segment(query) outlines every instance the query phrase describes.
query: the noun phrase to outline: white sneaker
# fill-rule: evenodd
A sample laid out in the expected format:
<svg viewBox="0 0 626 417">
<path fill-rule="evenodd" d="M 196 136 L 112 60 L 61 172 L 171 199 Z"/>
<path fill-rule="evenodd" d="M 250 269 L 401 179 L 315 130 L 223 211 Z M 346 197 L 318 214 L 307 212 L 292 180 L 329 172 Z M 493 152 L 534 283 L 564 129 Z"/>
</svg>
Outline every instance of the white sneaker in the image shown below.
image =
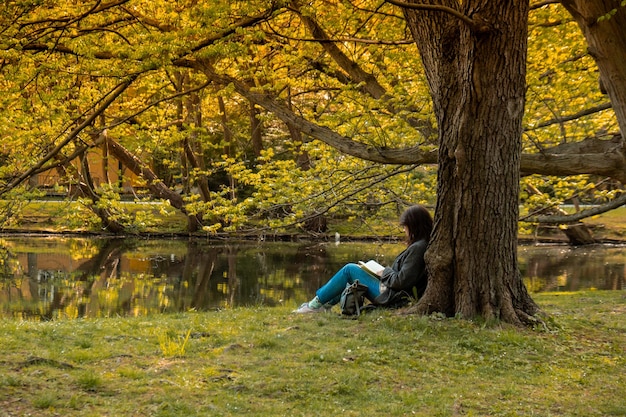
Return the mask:
<svg viewBox="0 0 626 417">
<path fill-rule="evenodd" d="M 297 309 L 292 312 L 295 313 L 299 313 L 297 314 L 308 313 L 313 313 L 324 312 L 327 310 L 322 306 L 318 308 L 312 308 L 310 307 L 308 302 L 305 302 Z"/>
</svg>

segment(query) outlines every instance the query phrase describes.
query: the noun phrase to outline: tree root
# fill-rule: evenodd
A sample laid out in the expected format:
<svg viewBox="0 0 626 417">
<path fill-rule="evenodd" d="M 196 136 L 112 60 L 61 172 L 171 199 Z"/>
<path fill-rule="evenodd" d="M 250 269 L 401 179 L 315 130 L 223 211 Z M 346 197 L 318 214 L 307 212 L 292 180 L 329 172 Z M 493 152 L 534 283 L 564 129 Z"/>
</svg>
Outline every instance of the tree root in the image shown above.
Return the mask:
<svg viewBox="0 0 626 417">
<path fill-rule="evenodd" d="M 38 365 L 45 365 L 61 369 L 75 369 L 76 367 L 68 363 L 57 361 L 52 359 L 37 357 L 30 357 L 24 361 L 19 364 L 17 368 L 19 370 L 26 367 Z"/>
<path fill-rule="evenodd" d="M 530 327 L 541 327 L 543 330 L 548 331 L 548 326 L 546 322 L 542 317 L 544 314 L 540 311 L 535 314 L 531 315 L 520 309 L 515 309 L 517 316 L 523 325 Z"/>
</svg>

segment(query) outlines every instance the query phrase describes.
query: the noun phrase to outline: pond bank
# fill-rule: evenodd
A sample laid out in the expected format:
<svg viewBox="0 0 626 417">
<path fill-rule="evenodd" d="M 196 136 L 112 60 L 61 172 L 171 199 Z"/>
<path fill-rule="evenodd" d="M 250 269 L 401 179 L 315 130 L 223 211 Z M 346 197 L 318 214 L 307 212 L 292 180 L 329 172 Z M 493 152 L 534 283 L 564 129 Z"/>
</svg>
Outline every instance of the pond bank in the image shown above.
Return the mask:
<svg viewBox="0 0 626 417">
<path fill-rule="evenodd" d="M 220 242 L 235 242 L 239 241 L 246 242 L 264 241 L 273 242 L 336 242 L 336 235 L 331 233 L 325 234 L 317 233 L 313 234 L 299 233 L 244 234 L 220 235 L 211 235 L 203 233 L 173 232 L 148 232 L 128 234 L 114 234 L 102 232 L 82 231 L 65 231 L 22 229 L 11 229 L 5 228 L 0 230 L 0 236 L 29 237 L 72 237 L 109 238 L 178 239 L 187 240 L 191 239 Z M 556 244 L 569 245 L 569 239 L 564 235 L 552 234 L 533 236 L 523 234 L 518 236 L 518 243 L 523 245 L 538 244 Z M 382 242 L 386 243 L 403 241 L 401 236 L 388 236 L 366 235 L 339 235 L 340 242 Z M 616 234 L 611 237 L 598 237 L 594 244 L 606 244 L 613 245 L 626 244 L 626 238 Z"/>
<path fill-rule="evenodd" d="M 287 242 L 302 241 L 334 241 L 338 232 L 342 241 L 386 242 L 401 240 L 403 235 L 395 228 L 395 220 L 385 225 L 370 225 L 355 221 L 339 220 L 329 221 L 327 232 L 321 233 L 308 232 L 298 229 L 282 232 L 271 231 L 250 233 L 236 232 L 232 233 L 210 234 L 204 232 L 186 233 L 186 218 L 179 214 L 173 217 L 160 219 L 155 225 L 143 231 L 121 235 L 116 235 L 83 227 L 68 227 L 67 218 L 71 218 L 75 207 L 66 202 L 37 202 L 27 209 L 18 223 L 10 226 L 5 224 L 0 229 L 0 234 L 27 235 L 105 236 L 154 238 L 203 239 L 218 241 L 240 240 L 253 241 L 283 241 Z M 584 224 L 589 228 L 597 243 L 606 244 L 626 243 L 626 205 L 614 210 L 584 220 Z M 544 226 L 537 228 L 530 228 L 522 223 L 518 238 L 520 243 L 568 243 L 568 239 L 558 226 Z M 158 217 L 158 212 L 153 214 Z"/>
</svg>

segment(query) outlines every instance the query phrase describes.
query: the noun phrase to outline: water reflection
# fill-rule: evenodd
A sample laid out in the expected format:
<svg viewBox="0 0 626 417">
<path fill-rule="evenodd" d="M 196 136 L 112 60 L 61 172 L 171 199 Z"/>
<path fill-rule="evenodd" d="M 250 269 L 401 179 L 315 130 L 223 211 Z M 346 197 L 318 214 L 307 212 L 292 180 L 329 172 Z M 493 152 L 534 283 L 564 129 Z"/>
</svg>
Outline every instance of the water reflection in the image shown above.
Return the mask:
<svg viewBox="0 0 626 417">
<path fill-rule="evenodd" d="M 527 287 L 531 292 L 550 291 L 573 291 L 585 289 L 622 290 L 626 288 L 625 278 L 626 268 L 626 246 L 611 246 L 593 245 L 586 247 L 552 246 L 543 246 L 523 246 L 519 248 L 518 253 L 520 268 Z"/>
<path fill-rule="evenodd" d="M 338 268 L 347 262 L 374 258 L 388 265 L 402 248 L 402 244 L 342 243 L 267 243 L 259 244 L 247 243 L 217 244 L 201 241 L 167 240 L 54 238 L 6 238 L 0 239 L 0 317 L 9 317 L 42 320 L 65 318 L 142 315 L 193 310 L 206 310 L 245 305 L 294 305 L 308 298 Z M 532 291 L 575 290 L 591 288 L 606 289 L 625 289 L 625 247 L 603 247 L 583 248 L 526 246 L 519 249 L 520 266 L 528 288 Z"/>
</svg>

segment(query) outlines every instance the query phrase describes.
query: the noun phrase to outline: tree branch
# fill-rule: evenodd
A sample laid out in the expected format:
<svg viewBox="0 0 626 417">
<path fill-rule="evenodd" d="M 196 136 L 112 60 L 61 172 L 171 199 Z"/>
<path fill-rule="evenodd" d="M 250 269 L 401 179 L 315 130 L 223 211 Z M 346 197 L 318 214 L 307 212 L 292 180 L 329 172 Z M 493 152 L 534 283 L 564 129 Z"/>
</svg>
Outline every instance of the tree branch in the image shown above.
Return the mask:
<svg viewBox="0 0 626 417">
<path fill-rule="evenodd" d="M 590 174 L 608 176 L 618 180 L 622 182 L 626 182 L 625 157 L 618 152 L 612 152 L 610 153 L 553 154 L 523 154 L 521 161 L 521 175 L 538 174 L 543 175 L 560 176 Z"/>
<path fill-rule="evenodd" d="M 416 10 L 439 11 L 449 14 L 457 18 L 469 26 L 469 27 L 478 32 L 485 32 L 491 29 L 484 23 L 475 21 L 464 14 L 453 8 L 441 5 L 422 4 L 410 3 L 398 0 L 385 0 L 386 2 L 399 7 Z"/>
<path fill-rule="evenodd" d="M 106 129 L 110 129 L 132 120 L 141 114 L 154 107 L 161 103 L 173 100 L 180 97 L 192 94 L 192 93 L 200 91 L 209 85 L 210 83 L 208 80 L 207 82 L 195 87 L 166 96 L 153 101 L 147 104 L 142 108 L 133 113 L 121 118 L 110 124 L 105 127 Z M 178 123 L 178 120 L 171 123 L 174 124 Z"/>
<path fill-rule="evenodd" d="M 401 109 L 413 113 L 415 109 L 407 108 L 397 108 L 391 102 L 390 97 L 385 87 L 380 84 L 375 75 L 364 70 L 360 64 L 347 56 L 331 38 L 320 24 L 312 17 L 306 14 L 302 14 L 296 1 L 293 2 L 294 11 L 300 18 L 308 29 L 313 37 L 324 49 L 339 67 L 348 74 L 350 80 L 356 84 L 360 84 L 362 90 L 372 97 L 383 102 L 387 110 L 393 114 L 399 114 Z M 413 117 L 402 116 L 411 126 L 419 130 L 424 137 L 431 137 L 436 135 L 435 129 L 428 123 Z"/>
<path fill-rule="evenodd" d="M 292 222 L 282 225 L 285 227 L 291 227 L 308 221 L 325 214 L 340 203 L 349 199 L 370 188 L 374 185 L 382 182 L 389 178 L 400 174 L 409 172 L 416 168 L 417 164 L 408 166 L 395 168 L 388 172 L 378 173 L 370 177 L 366 184 L 359 185 L 356 189 L 351 189 L 348 193 L 341 195 L 335 200 L 326 206 Z M 293 202 L 293 204 L 301 204 L 319 197 L 330 192 L 334 194 L 337 192 L 335 184 L 326 190 L 322 190 L 315 195 L 308 197 L 304 200 Z M 266 227 L 243 230 L 238 230 L 237 233 L 258 233 L 267 230 L 271 230 L 271 227 Z M 358 174 L 353 174 L 345 180 L 354 183 L 356 175 L 356 180 L 365 180 Z M 272 209 L 265 209 L 255 215 L 262 217 L 268 213 Z"/>
<path fill-rule="evenodd" d="M 214 43 L 235 33 L 238 29 L 253 26 L 271 17 L 276 9 L 270 8 L 256 15 L 243 18 L 236 22 L 231 26 L 224 30 L 212 36 L 205 38 L 189 48 L 178 52 L 178 54 L 171 60 L 175 62 Z M 21 50 L 48 51 L 59 52 L 78 56 L 78 53 L 65 45 L 61 44 L 57 41 L 51 46 L 44 43 L 32 41 L 22 46 Z M 93 56 L 99 59 L 121 58 L 109 52 L 95 52 Z M 149 19 L 148 24 L 158 28 L 163 31 L 175 29 L 169 26 L 159 25 L 159 23 Z M 138 22 L 143 23 L 145 18 L 135 12 L 132 13 L 126 9 L 121 8 L 135 18 Z M 123 4 L 129 0 L 121 0 L 110 4 L 112 5 Z"/>
<path fill-rule="evenodd" d="M 43 24 L 45 23 L 58 24 L 60 25 L 54 27 L 54 30 L 62 30 L 66 28 L 71 24 L 78 22 L 90 15 L 102 12 L 114 7 L 119 6 L 130 1 L 131 0 L 116 0 L 102 4 L 101 0 L 98 0 L 89 10 L 73 18 L 68 16 L 57 18 L 50 18 L 42 19 L 23 23 L 19 26 L 22 28 L 29 26 L 34 26 Z"/>
<path fill-rule="evenodd" d="M 622 193 L 621 195 L 608 203 L 603 205 L 588 209 L 569 215 L 536 216 L 529 216 L 519 219 L 522 221 L 537 223 L 552 224 L 566 224 L 578 222 L 583 219 L 604 213 L 620 207 L 626 204 L 626 193 Z"/>
<path fill-rule="evenodd" d="M 324 39 L 316 38 L 304 38 L 291 36 L 280 33 L 269 24 L 270 33 L 280 38 L 300 42 L 311 42 L 323 44 L 324 43 L 346 43 L 344 42 L 356 43 L 380 45 L 411 45 L 415 43 L 414 40 L 408 39 L 395 41 L 391 40 L 381 40 L 349 37 L 345 38 L 328 38 Z"/>
<path fill-rule="evenodd" d="M 525 131 L 530 131 L 546 127 L 554 124 L 558 124 L 578 119 L 582 117 L 586 116 L 602 111 L 612 108 L 612 104 L 609 102 L 607 102 L 588 109 L 585 109 L 577 113 L 570 115 L 561 117 L 557 117 L 527 128 L 525 128 Z"/>
<path fill-rule="evenodd" d="M 588 138 L 583 141 L 561 144 L 534 154 L 522 154 L 521 165 L 521 175 L 536 174 L 558 176 L 586 174 L 591 174 L 607 176 L 626 183 L 626 162 L 624 148 L 624 141 L 620 135 L 615 135 L 609 139 Z"/>
<path fill-rule="evenodd" d="M 385 164 L 431 164 L 437 162 L 437 150 L 423 152 L 418 146 L 400 149 L 383 148 L 358 142 L 337 133 L 327 127 L 316 124 L 296 114 L 285 105 L 281 103 L 275 98 L 266 93 L 254 92 L 240 81 L 226 75 L 219 75 L 206 66 L 198 66 L 198 69 L 202 69 L 209 79 L 220 85 L 225 86 L 232 84 L 238 93 L 272 113 L 284 122 L 293 124 L 303 133 L 323 142 L 346 154 L 358 157 L 362 159 Z"/>
<path fill-rule="evenodd" d="M 218 75 L 211 69 L 196 61 L 186 61 L 186 66 L 195 68 L 204 72 L 209 79 L 222 86 L 233 85 L 236 92 L 264 108 L 286 123 L 290 123 L 298 127 L 302 132 L 331 146 L 342 152 L 362 159 L 385 164 L 437 164 L 437 150 L 425 151 L 418 146 L 401 149 L 393 149 L 364 144 L 341 135 L 329 128 L 310 121 L 296 114 L 276 98 L 266 93 L 254 92 L 242 82 L 226 75 Z M 521 160 L 521 169 L 522 175 L 536 174 L 565 176 L 570 175 L 591 174 L 607 176 L 626 183 L 626 160 L 622 151 L 620 138 L 612 140 L 589 140 L 575 143 L 565 148 L 561 146 L 535 154 L 523 154 Z"/>
<path fill-rule="evenodd" d="M 530 5 L 530 10 L 533 10 L 541 8 L 547 5 L 555 4 L 559 4 L 560 2 L 560 0 L 544 0 Z"/>
</svg>

